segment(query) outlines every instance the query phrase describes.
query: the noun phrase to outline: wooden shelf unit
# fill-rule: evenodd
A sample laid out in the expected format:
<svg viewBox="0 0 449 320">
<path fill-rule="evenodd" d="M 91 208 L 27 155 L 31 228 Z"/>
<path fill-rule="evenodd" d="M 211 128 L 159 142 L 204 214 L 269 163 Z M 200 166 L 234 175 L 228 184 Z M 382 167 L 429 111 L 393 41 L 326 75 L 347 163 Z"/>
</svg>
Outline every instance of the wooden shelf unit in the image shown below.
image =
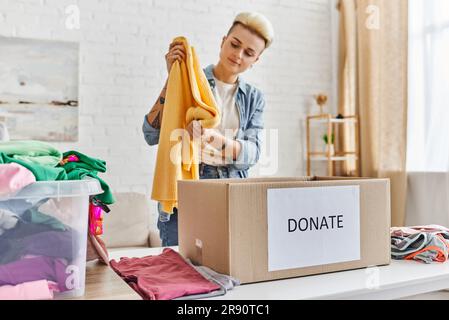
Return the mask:
<svg viewBox="0 0 449 320">
<path fill-rule="evenodd" d="M 342 120 L 334 117 L 330 114 L 320 114 L 320 115 L 307 116 L 306 131 L 307 129 L 307 175 L 311 177 L 312 171 L 312 161 L 327 161 L 327 166 L 328 176 L 334 176 L 335 170 L 335 165 L 338 161 L 342 162 L 350 160 L 354 160 L 356 164 L 356 175 L 360 177 L 359 154 L 359 120 L 357 115 L 344 116 Z M 337 126 L 342 125 L 353 125 L 355 132 L 355 142 L 354 140 L 355 150 L 351 151 L 336 151 L 332 154 L 330 146 L 332 145 L 331 140 L 333 139 L 328 139 L 328 145 L 327 152 L 319 152 L 311 150 L 311 130 L 312 124 L 321 125 L 327 125 L 327 136 L 331 138 L 333 133 L 335 142 L 341 137 L 337 137 Z"/>
</svg>

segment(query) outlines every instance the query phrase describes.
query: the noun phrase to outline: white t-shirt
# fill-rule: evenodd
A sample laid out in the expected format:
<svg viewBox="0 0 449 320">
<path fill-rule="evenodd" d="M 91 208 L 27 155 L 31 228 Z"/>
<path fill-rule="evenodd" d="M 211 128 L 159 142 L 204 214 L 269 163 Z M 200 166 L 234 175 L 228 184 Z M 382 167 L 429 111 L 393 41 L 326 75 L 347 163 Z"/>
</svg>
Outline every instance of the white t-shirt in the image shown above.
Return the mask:
<svg viewBox="0 0 449 320">
<path fill-rule="evenodd" d="M 215 78 L 216 87 L 213 91 L 214 96 L 221 113 L 221 122 L 216 128 L 212 129 L 217 131 L 228 138 L 235 139 L 240 124 L 239 115 L 236 103 L 236 92 L 238 85 L 238 81 L 234 84 L 228 84 L 218 80 Z M 201 160 L 203 163 L 215 166 L 226 165 L 229 160 L 223 159 L 221 149 L 222 145 L 217 145 L 217 143 L 212 142 L 211 144 L 207 144 L 205 148 L 202 149 L 201 156 Z"/>
</svg>

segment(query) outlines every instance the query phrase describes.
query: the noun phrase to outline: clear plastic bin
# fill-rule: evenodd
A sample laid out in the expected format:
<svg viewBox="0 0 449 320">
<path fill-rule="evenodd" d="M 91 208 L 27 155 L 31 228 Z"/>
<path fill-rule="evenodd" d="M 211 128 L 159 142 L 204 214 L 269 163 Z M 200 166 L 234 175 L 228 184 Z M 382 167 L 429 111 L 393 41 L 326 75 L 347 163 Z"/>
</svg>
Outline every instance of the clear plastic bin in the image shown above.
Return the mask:
<svg viewBox="0 0 449 320">
<path fill-rule="evenodd" d="M 7 223 L 0 223 L 0 286 L 21 284 L 41 280 L 47 280 L 51 286 L 55 288 L 54 299 L 61 299 L 77 297 L 84 295 L 85 285 L 86 256 L 88 221 L 89 196 L 99 194 L 103 192 L 98 181 L 94 179 L 87 179 L 78 181 L 58 181 L 36 182 L 24 188 L 13 197 L 0 199 L 0 218 L 9 219 Z"/>
</svg>

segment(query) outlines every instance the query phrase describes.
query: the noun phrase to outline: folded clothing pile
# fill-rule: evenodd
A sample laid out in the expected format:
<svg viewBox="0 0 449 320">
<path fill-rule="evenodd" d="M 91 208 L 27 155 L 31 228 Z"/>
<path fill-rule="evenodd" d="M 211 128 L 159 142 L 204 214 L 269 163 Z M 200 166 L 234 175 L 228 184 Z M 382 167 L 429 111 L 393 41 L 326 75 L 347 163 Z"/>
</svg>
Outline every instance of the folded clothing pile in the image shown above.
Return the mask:
<svg viewBox="0 0 449 320">
<path fill-rule="evenodd" d="M 176 300 L 197 299 L 211 297 L 224 294 L 235 286 L 241 284 L 238 280 L 226 275 L 219 274 L 208 268 L 200 266 L 195 266 L 185 259 L 178 253 L 170 248 L 165 248 L 160 255 L 148 256 L 140 258 L 121 258 L 120 261 L 111 260 L 110 264 L 114 271 L 138 293 L 145 300 Z"/>
<path fill-rule="evenodd" d="M 73 282 L 77 280 L 70 268 L 78 262 L 85 254 L 85 248 L 79 243 L 83 236 L 62 221 L 68 221 L 63 217 L 89 215 L 89 226 L 87 260 L 99 258 L 108 265 L 109 260 L 105 244 L 99 237 L 102 233 L 102 212 L 109 212 L 108 205 L 115 201 L 107 183 L 98 177 L 98 172 L 106 172 L 106 164 L 103 160 L 92 158 L 76 151 L 61 152 L 48 143 L 37 141 L 16 141 L 12 142 L 0 142 L 0 299 L 7 297 L 14 299 L 51 299 L 54 292 L 64 292 L 74 289 Z M 20 190 L 37 181 L 80 180 L 87 177 L 98 179 L 105 193 L 90 197 L 89 212 L 72 212 L 71 202 L 46 198 L 28 198 L 20 197 Z M 62 212 L 62 216 L 54 216 L 54 212 Z"/>
<path fill-rule="evenodd" d="M 426 263 L 439 262 L 444 262 L 448 260 L 449 248 L 449 229 L 445 227 L 437 225 L 428 225 L 424 226 L 402 227 L 395 227 L 391 228 L 391 242 L 392 258 L 399 260 L 414 260 Z"/>
</svg>

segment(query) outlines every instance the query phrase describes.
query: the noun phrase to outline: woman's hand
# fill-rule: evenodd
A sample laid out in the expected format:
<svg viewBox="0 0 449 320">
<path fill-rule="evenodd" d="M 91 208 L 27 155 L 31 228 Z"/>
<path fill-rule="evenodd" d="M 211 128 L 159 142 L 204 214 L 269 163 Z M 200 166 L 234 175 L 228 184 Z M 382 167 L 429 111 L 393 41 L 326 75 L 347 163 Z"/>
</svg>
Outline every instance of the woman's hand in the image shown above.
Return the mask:
<svg viewBox="0 0 449 320">
<path fill-rule="evenodd" d="M 180 42 L 172 42 L 169 47 L 169 51 L 165 56 L 168 74 L 169 73 L 173 64 L 176 60 L 180 62 L 185 61 L 186 57 L 186 53 L 184 45 Z"/>
<path fill-rule="evenodd" d="M 221 151 L 223 159 L 229 159 L 236 160 L 241 151 L 241 143 L 233 139 L 228 138 L 221 134 L 217 130 L 209 129 L 202 129 L 202 138 L 201 136 L 202 147 L 203 149 L 206 145 L 210 145 L 217 150 Z"/>
<path fill-rule="evenodd" d="M 201 127 L 201 122 L 196 120 L 191 121 L 189 124 L 186 128 L 192 140 L 193 139 L 201 139 L 203 130 L 206 130 Z"/>
<path fill-rule="evenodd" d="M 224 136 L 223 136 L 215 130 L 211 129 L 202 129 L 201 141 L 202 143 L 203 149 L 206 145 L 210 145 L 216 149 L 222 150 L 221 149 L 221 147 Z"/>
<path fill-rule="evenodd" d="M 203 128 L 200 121 L 194 120 L 185 128 L 189 134 L 191 139 L 201 142 L 201 146 L 203 149 L 206 145 L 210 145 L 215 148 L 220 149 L 224 141 L 225 137 L 223 136 L 215 130 L 211 129 Z"/>
</svg>

